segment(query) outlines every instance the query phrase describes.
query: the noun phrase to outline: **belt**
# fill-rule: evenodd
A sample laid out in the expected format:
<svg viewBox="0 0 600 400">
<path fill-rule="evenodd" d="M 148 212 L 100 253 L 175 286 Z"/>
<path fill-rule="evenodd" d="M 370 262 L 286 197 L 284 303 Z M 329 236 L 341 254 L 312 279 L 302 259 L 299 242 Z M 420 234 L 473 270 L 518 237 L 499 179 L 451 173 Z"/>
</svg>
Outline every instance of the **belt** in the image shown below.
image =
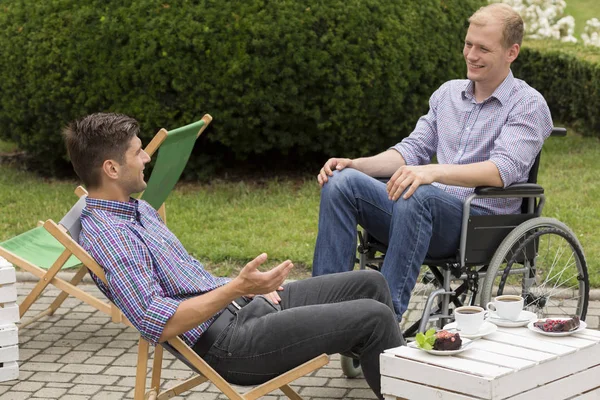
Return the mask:
<svg viewBox="0 0 600 400">
<path fill-rule="evenodd" d="M 230 303 L 227 306 L 223 311 L 202 335 L 194 345 L 193 349 L 199 356 L 203 357 L 210 349 L 221 333 L 233 320 L 238 311 L 249 303 L 252 299 L 241 297 L 234 300 Z"/>
</svg>

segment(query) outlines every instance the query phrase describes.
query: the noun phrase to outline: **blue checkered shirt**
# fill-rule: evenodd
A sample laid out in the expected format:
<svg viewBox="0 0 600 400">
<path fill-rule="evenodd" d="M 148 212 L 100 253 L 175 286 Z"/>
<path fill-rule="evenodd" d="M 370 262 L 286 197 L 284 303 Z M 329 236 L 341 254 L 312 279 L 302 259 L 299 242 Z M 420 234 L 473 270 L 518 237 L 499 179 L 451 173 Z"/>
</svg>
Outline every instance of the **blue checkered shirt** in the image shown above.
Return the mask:
<svg viewBox="0 0 600 400">
<path fill-rule="evenodd" d="M 414 131 L 409 136 L 393 147 L 402 155 L 407 165 L 418 165 L 429 164 L 435 154 L 439 164 L 470 164 L 489 160 L 497 166 L 504 186 L 527 181 L 529 172 L 537 155 L 540 151 L 544 140 L 550 135 L 553 124 L 548 106 L 542 95 L 523 81 L 515 78 L 510 70 L 507 77 L 489 98 L 480 103 L 476 101 L 474 94 L 474 83 L 469 80 L 453 80 L 445 83 L 431 96 L 429 112 L 420 118 Z M 473 206 L 491 214 L 511 214 L 520 212 L 521 199 L 476 199 L 472 202 Z M 441 184 L 436 182 L 434 185 L 464 201 L 470 195 L 475 189 Z"/>
<path fill-rule="evenodd" d="M 176 237 L 164 224 L 155 210 L 146 202 L 133 199 L 126 203 L 88 198 L 81 217 L 82 229 L 79 240 L 82 246 L 103 268 L 109 285 L 104 284 L 98 277 L 92 274 L 93 279 L 104 294 L 119 307 L 144 338 L 155 345 L 158 341 L 166 323 L 184 300 L 203 294 L 227 283 L 230 279 L 214 277 L 205 270 L 200 262 L 190 256 Z M 181 335 L 182 339 L 192 347 L 218 314 L 207 321 Z"/>
</svg>

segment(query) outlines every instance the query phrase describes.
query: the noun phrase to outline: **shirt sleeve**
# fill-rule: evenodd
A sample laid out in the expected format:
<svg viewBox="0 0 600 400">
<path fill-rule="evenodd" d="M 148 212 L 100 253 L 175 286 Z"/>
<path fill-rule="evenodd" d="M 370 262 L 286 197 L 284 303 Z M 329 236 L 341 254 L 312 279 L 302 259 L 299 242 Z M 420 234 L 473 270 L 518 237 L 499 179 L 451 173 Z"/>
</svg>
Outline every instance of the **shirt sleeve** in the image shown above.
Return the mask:
<svg viewBox="0 0 600 400">
<path fill-rule="evenodd" d="M 490 161 L 494 163 L 498 169 L 504 188 L 512 184 L 526 181 L 530 170 L 546 138 L 550 136 L 553 124 L 548 106 L 541 95 L 526 97 L 515 105 L 506 122 L 503 126 L 500 134 L 494 142 L 494 146 L 490 154 Z"/>
<path fill-rule="evenodd" d="M 411 134 L 399 143 L 392 147 L 402 155 L 407 165 L 422 165 L 431 163 L 432 158 L 436 152 L 438 142 L 437 127 L 437 108 L 441 97 L 446 91 L 447 83 L 433 93 L 429 101 L 429 110 L 427 114 L 419 118 L 415 128 Z"/>
<path fill-rule="evenodd" d="M 168 320 L 175 314 L 180 302 L 171 298 L 166 297 L 158 282 L 154 277 L 151 258 L 147 248 L 121 228 L 117 227 L 110 232 L 104 231 L 90 242 L 89 253 L 104 269 L 110 292 L 114 302 L 146 340 L 154 344 L 158 343 L 160 337 Z"/>
</svg>

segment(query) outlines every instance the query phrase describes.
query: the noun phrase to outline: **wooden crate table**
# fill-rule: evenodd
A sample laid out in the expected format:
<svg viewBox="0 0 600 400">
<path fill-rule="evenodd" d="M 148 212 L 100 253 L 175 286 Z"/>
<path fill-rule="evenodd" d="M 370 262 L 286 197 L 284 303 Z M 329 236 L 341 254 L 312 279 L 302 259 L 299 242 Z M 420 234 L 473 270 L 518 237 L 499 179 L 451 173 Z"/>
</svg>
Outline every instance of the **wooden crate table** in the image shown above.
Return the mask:
<svg viewBox="0 0 600 400">
<path fill-rule="evenodd" d="M 442 356 L 432 355 L 420 350 L 404 346 L 387 350 L 381 356 L 382 391 L 386 400 L 399 399 L 442 399 L 446 400 L 487 399 L 493 400 L 508 399 L 600 399 L 600 331 L 586 329 L 573 335 L 561 337 L 541 335 L 524 328 L 499 328 L 497 332 L 475 341 L 462 353 L 452 356 Z"/>
</svg>

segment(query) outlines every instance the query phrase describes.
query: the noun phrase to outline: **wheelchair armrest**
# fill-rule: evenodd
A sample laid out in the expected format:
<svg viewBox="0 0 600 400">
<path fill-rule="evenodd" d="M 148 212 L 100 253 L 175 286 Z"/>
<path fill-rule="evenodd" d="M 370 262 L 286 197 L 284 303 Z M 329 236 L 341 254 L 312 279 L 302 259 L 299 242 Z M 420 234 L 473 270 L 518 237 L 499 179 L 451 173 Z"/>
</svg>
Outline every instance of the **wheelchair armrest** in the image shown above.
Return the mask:
<svg viewBox="0 0 600 400">
<path fill-rule="evenodd" d="M 544 189 L 540 185 L 532 183 L 517 183 L 505 188 L 481 186 L 475 188 L 475 192 L 476 196 L 491 197 L 499 196 L 504 197 L 512 196 L 517 197 L 530 197 L 544 194 Z"/>
</svg>

